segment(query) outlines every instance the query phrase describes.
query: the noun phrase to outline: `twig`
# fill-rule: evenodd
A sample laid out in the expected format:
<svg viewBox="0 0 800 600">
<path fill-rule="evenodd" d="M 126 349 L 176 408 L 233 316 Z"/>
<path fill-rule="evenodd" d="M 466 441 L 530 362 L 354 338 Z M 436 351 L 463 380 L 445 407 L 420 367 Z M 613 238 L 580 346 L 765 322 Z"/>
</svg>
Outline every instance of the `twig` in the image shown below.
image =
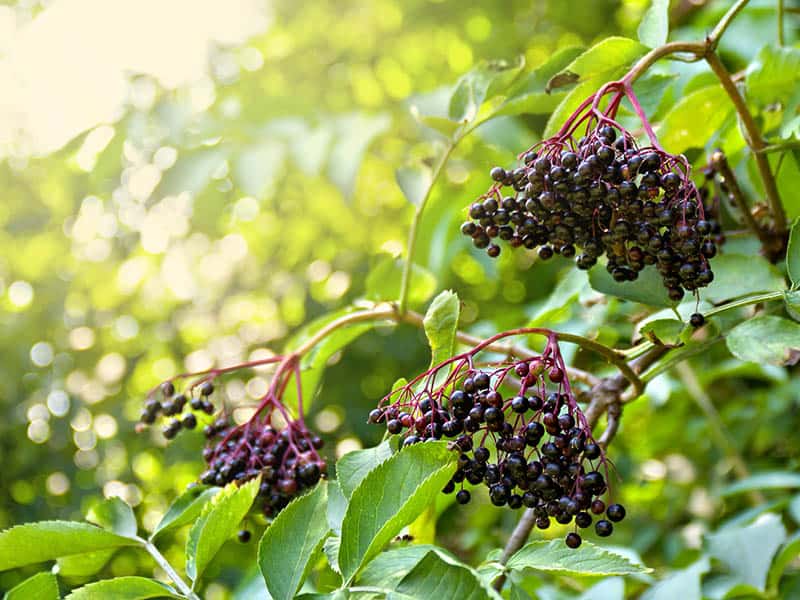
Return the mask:
<svg viewBox="0 0 800 600">
<path fill-rule="evenodd" d="M 529 508 L 524 511 L 507 542 L 504 548 L 501 556 L 498 562 L 502 565 L 505 566 L 510 558 L 525 544 L 536 522 L 536 517 L 533 509 Z M 492 585 L 495 590 L 500 591 L 505 583 L 506 578 L 506 574 L 502 572 L 494 581 Z"/>
<path fill-rule="evenodd" d="M 141 538 L 137 538 L 143 545 L 144 548 L 151 556 L 159 566 L 168 576 L 172 580 L 176 587 L 184 596 L 190 600 L 201 600 L 178 574 L 169 562 L 160 552 L 155 545 L 148 541 Z"/>
</svg>

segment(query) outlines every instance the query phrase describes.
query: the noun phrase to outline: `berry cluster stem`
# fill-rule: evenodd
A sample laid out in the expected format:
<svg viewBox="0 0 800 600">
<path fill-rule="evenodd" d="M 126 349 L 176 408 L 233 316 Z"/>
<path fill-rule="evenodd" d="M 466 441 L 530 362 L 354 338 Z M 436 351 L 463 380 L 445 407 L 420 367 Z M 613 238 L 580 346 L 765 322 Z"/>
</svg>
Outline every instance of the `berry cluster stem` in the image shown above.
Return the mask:
<svg viewBox="0 0 800 600">
<path fill-rule="evenodd" d="M 157 548 L 156 546 L 149 541 L 139 538 L 144 548 L 175 585 L 180 593 L 190 600 L 200 600 L 199 596 L 195 594 L 191 587 L 184 581 L 169 562 Z"/>
</svg>

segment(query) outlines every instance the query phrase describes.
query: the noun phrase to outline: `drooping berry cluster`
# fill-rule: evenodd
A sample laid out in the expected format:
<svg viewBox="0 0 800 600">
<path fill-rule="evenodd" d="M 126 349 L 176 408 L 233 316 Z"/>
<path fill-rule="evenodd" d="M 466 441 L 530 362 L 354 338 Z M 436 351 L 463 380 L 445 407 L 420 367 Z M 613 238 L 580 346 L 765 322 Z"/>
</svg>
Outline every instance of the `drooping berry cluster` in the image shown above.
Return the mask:
<svg viewBox="0 0 800 600">
<path fill-rule="evenodd" d="M 570 117 L 557 135 L 541 142 L 519 156 L 523 165 L 511 170 L 496 166 L 489 173 L 495 184 L 469 208 L 469 218 L 461 227 L 461 232 L 494 258 L 500 254 L 499 239 L 514 248 L 538 249 L 538 256 L 546 260 L 555 254 L 574 259 L 579 269 L 590 269 L 603 256 L 607 257 L 606 268 L 616 281 L 633 281 L 648 264 L 657 268 L 672 300 L 681 300 L 685 290 L 695 290 L 709 284 L 714 276 L 708 261 L 718 252 L 712 236 L 719 233 L 719 225 L 706 211 L 699 193 L 689 176 L 690 168 L 685 158 L 664 152 L 652 134 L 650 147 L 638 147 L 633 137 L 613 120 L 620 103 L 626 96 L 637 109 L 638 103 L 629 86 L 610 84 L 589 99 Z M 611 91 L 616 91 L 604 113 L 598 109 L 599 99 Z M 576 130 L 584 124 L 586 134 L 575 140 Z M 648 135 L 653 130 L 644 122 Z"/>
<path fill-rule="evenodd" d="M 404 435 L 403 446 L 430 440 L 451 439 L 453 448 L 460 451 L 457 471 L 443 491 L 456 494 L 457 501 L 463 505 L 471 500 L 471 493 L 463 484 L 487 485 L 492 504 L 518 509 L 524 506 L 534 510 L 538 528 L 547 529 L 553 519 L 562 524 L 574 523 L 575 529 L 565 538 L 569 547 L 577 547 L 582 541 L 577 529 L 594 526 L 596 533 L 604 538 L 613 532 L 612 521 L 622 520 L 626 511 L 619 503 L 608 506 L 602 498 L 608 491 L 608 466 L 602 449 L 595 441 L 571 389 L 555 336 L 551 336 L 541 356 L 489 365 L 477 365 L 473 359 L 478 348 L 440 364 L 384 398 L 380 406 L 370 413 L 369 422 L 383 424 L 390 434 Z"/>
<path fill-rule="evenodd" d="M 140 418 L 140 428 L 154 423 L 159 416 L 172 417 L 181 413 L 188 402 L 192 410 L 205 415 L 216 414 L 216 418 L 205 425 L 203 431 L 208 442 L 202 453 L 208 469 L 199 476 L 203 484 L 223 486 L 231 482 L 244 482 L 261 476 L 259 492 L 265 517 L 273 517 L 295 497 L 304 490 L 314 486 L 327 474 L 327 461 L 316 452 L 323 447 L 323 440 L 308 429 L 303 418 L 301 389 L 298 381 L 298 417 L 293 419 L 280 399 L 291 379 L 299 377 L 298 356 L 291 355 L 287 357 L 279 356 L 203 373 L 185 374 L 174 379 L 201 376 L 183 392 L 176 392 L 173 380 L 165 382 L 149 393 Z M 222 373 L 273 363 L 279 363 L 267 392 L 262 398 L 252 417 L 245 423 L 236 425 L 225 410 L 218 411 L 209 398 L 214 390 L 213 380 Z M 161 430 L 166 439 L 173 439 L 181 429 L 195 429 L 199 423 L 195 412 L 187 412 L 180 417 L 171 419 Z"/>
</svg>

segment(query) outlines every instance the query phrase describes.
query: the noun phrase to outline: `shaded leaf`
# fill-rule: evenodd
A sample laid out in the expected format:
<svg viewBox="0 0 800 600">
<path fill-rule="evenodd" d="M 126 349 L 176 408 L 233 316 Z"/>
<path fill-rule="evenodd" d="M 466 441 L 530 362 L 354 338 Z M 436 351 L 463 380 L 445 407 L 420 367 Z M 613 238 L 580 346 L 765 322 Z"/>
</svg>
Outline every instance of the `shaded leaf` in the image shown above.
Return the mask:
<svg viewBox="0 0 800 600">
<path fill-rule="evenodd" d="M 417 564 L 431 552 L 438 553 L 444 552 L 441 548 L 426 544 L 415 544 L 404 547 L 387 549 L 379 554 L 370 562 L 364 568 L 357 578 L 358 584 L 362 586 L 380 586 L 392 589 L 396 588 L 400 582 Z"/>
<path fill-rule="evenodd" d="M 676 598 L 683 600 L 702 600 L 703 596 L 701 582 L 702 576 L 710 571 L 711 565 L 707 557 L 703 557 L 687 568 L 671 573 L 644 593 L 641 600 L 672 600 Z"/>
<path fill-rule="evenodd" d="M 490 596 L 489 590 L 483 586 L 481 582 L 472 570 L 463 565 L 446 562 L 435 552 L 429 551 L 422 559 L 402 580 L 397 587 L 397 591 L 413 598 L 425 599 L 438 598 L 457 598 L 461 600 L 483 600 Z"/>
<path fill-rule="evenodd" d="M 507 568 L 515 570 L 528 569 L 577 575 L 628 575 L 650 572 L 644 565 L 634 563 L 622 556 L 611 552 L 588 542 L 584 542 L 578 549 L 571 549 L 564 544 L 563 540 L 558 539 L 549 541 L 538 541 L 529 543 L 512 556 L 507 563 Z"/>
<path fill-rule="evenodd" d="M 431 170 L 426 166 L 422 165 L 398 168 L 395 172 L 396 180 L 401 190 L 408 201 L 415 206 L 419 207 L 423 202 L 428 193 L 433 180 Z"/>
<path fill-rule="evenodd" d="M 800 321 L 800 290 L 798 291 L 787 291 L 784 295 L 784 306 L 788 315 L 796 321 Z"/>
<path fill-rule="evenodd" d="M 715 84 L 698 90 L 683 97 L 666 115 L 658 129 L 658 135 L 662 145 L 667 151 L 677 154 L 685 152 L 688 148 L 703 148 L 709 140 L 721 126 L 733 109 L 722 86 Z"/>
<path fill-rule="evenodd" d="M 527 327 L 551 326 L 568 320 L 582 291 L 588 288 L 589 281 L 586 272 L 578 269 L 569 269 L 543 304 L 529 322 Z"/>
<path fill-rule="evenodd" d="M 786 257 L 786 266 L 788 274 L 792 283 L 794 288 L 800 288 L 800 217 L 793 224 L 790 233 Z"/>
<path fill-rule="evenodd" d="M 237 530 L 241 521 L 247 514 L 259 489 L 260 478 L 256 478 L 238 487 L 234 481 L 227 485 L 206 505 L 190 530 L 186 545 L 186 573 L 193 582 L 197 581 L 216 554 Z"/>
<path fill-rule="evenodd" d="M 158 598 L 185 598 L 172 588 L 161 582 L 151 579 L 135 576 L 126 576 L 92 583 L 72 591 L 64 600 L 107 600 L 112 598 L 116 600 L 144 600 Z"/>
<path fill-rule="evenodd" d="M 640 41 L 647 46 L 653 48 L 663 45 L 667 41 L 669 30 L 669 0 L 652 0 L 649 7 L 644 14 L 637 33 Z"/>
<path fill-rule="evenodd" d="M 151 540 L 164 531 L 176 528 L 192 522 L 199 515 L 206 503 L 212 499 L 220 490 L 220 488 L 214 487 L 209 488 L 199 485 L 191 488 L 183 492 L 170 506 L 167 511 L 157 525 L 150 537 Z"/>
<path fill-rule="evenodd" d="M 139 544 L 136 541 L 107 531 L 99 527 L 86 523 L 63 521 L 43 521 L 13 527 L 0 533 L 0 571 L 51 560 L 64 556 Z"/>
<path fill-rule="evenodd" d="M 795 532 L 783 545 L 776 556 L 770 568 L 768 575 L 768 588 L 777 589 L 781 577 L 789 564 L 800 555 L 800 532 Z"/>
<path fill-rule="evenodd" d="M 342 525 L 341 546 L 339 556 L 339 564 L 345 581 L 350 581 L 362 566 L 372 558 L 439 493 L 455 470 L 456 453 L 448 450 L 446 442 L 426 442 L 405 448 L 380 465 L 367 475 L 353 492 Z"/>
<path fill-rule="evenodd" d="M 683 322 L 676 319 L 656 319 L 643 325 L 640 331 L 642 335 L 654 343 L 662 345 L 675 345 L 681 342 L 680 338 L 685 326 Z"/>
<path fill-rule="evenodd" d="M 677 303 L 670 300 L 659 273 L 653 266 L 647 267 L 640 272 L 637 280 L 632 282 L 616 282 L 603 264 L 599 264 L 589 270 L 589 280 L 592 288 L 599 292 L 624 299 L 652 306 L 667 307 L 675 306 Z"/>
<path fill-rule="evenodd" d="M 745 478 L 723 488 L 720 492 L 720 496 L 728 496 L 755 490 L 772 489 L 800 488 L 800 473 L 789 472 L 785 471 L 776 471 L 774 472 L 758 473 Z"/>
<path fill-rule="evenodd" d="M 347 507 L 348 499 L 341 490 L 341 486 L 338 480 L 328 481 L 328 490 L 327 517 L 329 526 L 335 535 L 340 535 L 341 531 L 341 525 Z M 338 467 L 339 463 L 337 463 L 337 475 L 341 476 Z"/>
<path fill-rule="evenodd" d="M 338 484 L 345 498 L 349 499 L 354 491 L 365 477 L 374 469 L 392 456 L 392 451 L 388 440 L 372 448 L 349 452 L 340 458 L 336 466 Z"/>
<path fill-rule="evenodd" d="M 778 269 L 763 257 L 738 254 L 723 254 L 711 260 L 711 267 L 715 277 L 711 284 L 701 292 L 701 297 L 715 304 L 752 294 L 783 290 L 786 286 L 785 281 Z"/>
<path fill-rule="evenodd" d="M 137 524 L 133 511 L 130 506 L 118 497 L 111 497 L 96 504 L 90 509 L 87 515 L 87 520 L 119 535 L 132 538 L 136 536 L 137 532 Z"/>
<path fill-rule="evenodd" d="M 743 583 L 763 591 L 765 587 L 767 576 L 773 557 L 786 538 L 786 531 L 779 516 L 774 514 L 762 515 L 755 523 L 746 527 L 726 530 L 708 535 L 706 539 L 709 554 L 724 563 L 733 574 Z"/>
<path fill-rule="evenodd" d="M 374 139 L 388 129 L 391 119 L 386 115 L 379 115 L 371 116 L 360 114 L 354 114 L 338 117 L 331 122 L 336 132 L 335 139 L 330 152 L 327 171 L 328 176 L 332 182 L 337 185 L 345 197 L 351 197 L 354 191 L 356 179 L 365 152 Z"/>
<path fill-rule="evenodd" d="M 482 61 L 461 77 L 455 87 L 451 97 L 448 111 L 450 119 L 459 122 L 469 122 L 475 119 L 481 106 L 485 101 L 502 92 L 510 85 L 519 74 L 524 64 L 521 60 L 514 63 L 503 61 Z"/>
<path fill-rule="evenodd" d="M 776 316 L 764 315 L 742 322 L 730 331 L 726 339 L 728 348 L 734 356 L 744 361 L 782 365 L 787 363 L 792 357 L 794 352 L 800 350 L 800 323 Z"/>
<path fill-rule="evenodd" d="M 800 49 L 791 47 L 777 47 L 766 44 L 759 52 L 755 59 L 749 64 L 746 71 L 745 82 L 747 98 L 758 105 L 762 106 L 779 103 L 786 106 L 800 81 Z"/>
<path fill-rule="evenodd" d="M 299 589 L 308 573 L 312 560 L 321 547 L 330 530 L 327 521 L 327 484 L 323 481 L 308 493 L 296 499 L 283 509 L 267 528 L 259 544 L 258 555 L 259 565 L 269 591 L 274 600 L 291 600 Z"/>
<path fill-rule="evenodd" d="M 60 597 L 57 579 L 54 574 L 47 572 L 41 572 L 23 581 L 10 590 L 3 596 L 3 600 L 58 600 Z"/>
</svg>

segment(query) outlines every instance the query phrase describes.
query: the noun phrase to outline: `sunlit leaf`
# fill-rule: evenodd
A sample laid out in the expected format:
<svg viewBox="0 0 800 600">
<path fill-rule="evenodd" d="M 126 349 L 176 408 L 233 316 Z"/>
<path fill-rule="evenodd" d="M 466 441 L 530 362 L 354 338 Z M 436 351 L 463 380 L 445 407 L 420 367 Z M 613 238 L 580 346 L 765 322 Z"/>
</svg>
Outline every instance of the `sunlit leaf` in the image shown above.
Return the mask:
<svg viewBox="0 0 800 600">
<path fill-rule="evenodd" d="M 669 31 L 669 0 L 651 0 L 650 5 L 644 14 L 638 29 L 638 36 L 640 41 L 647 46 L 654 48 L 662 45 L 666 43 Z"/>
<path fill-rule="evenodd" d="M 53 573 L 43 572 L 35 575 L 25 580 L 14 587 L 3 596 L 3 600 L 58 600 L 60 597 L 57 579 Z"/>
<path fill-rule="evenodd" d="M 661 143 L 665 150 L 675 154 L 683 153 L 690 148 L 703 148 L 729 115 L 733 109 L 732 105 L 721 85 L 716 84 L 698 90 L 683 97 L 666 115 L 659 127 L 657 132 Z"/>
<path fill-rule="evenodd" d="M 644 565 L 634 563 L 622 556 L 609 551 L 585 541 L 578 549 L 572 549 L 566 546 L 562 539 L 531 542 L 515 553 L 508 561 L 507 567 L 514 570 L 529 569 L 575 575 L 627 575 L 641 573 L 645 573 L 649 571 Z"/>
<path fill-rule="evenodd" d="M 126 576 L 94 582 L 72 591 L 64 600 L 107 600 L 111 598 L 115 600 L 145 600 L 159 598 L 185 598 L 172 588 L 161 582 L 151 579 L 135 576 Z"/>
</svg>

